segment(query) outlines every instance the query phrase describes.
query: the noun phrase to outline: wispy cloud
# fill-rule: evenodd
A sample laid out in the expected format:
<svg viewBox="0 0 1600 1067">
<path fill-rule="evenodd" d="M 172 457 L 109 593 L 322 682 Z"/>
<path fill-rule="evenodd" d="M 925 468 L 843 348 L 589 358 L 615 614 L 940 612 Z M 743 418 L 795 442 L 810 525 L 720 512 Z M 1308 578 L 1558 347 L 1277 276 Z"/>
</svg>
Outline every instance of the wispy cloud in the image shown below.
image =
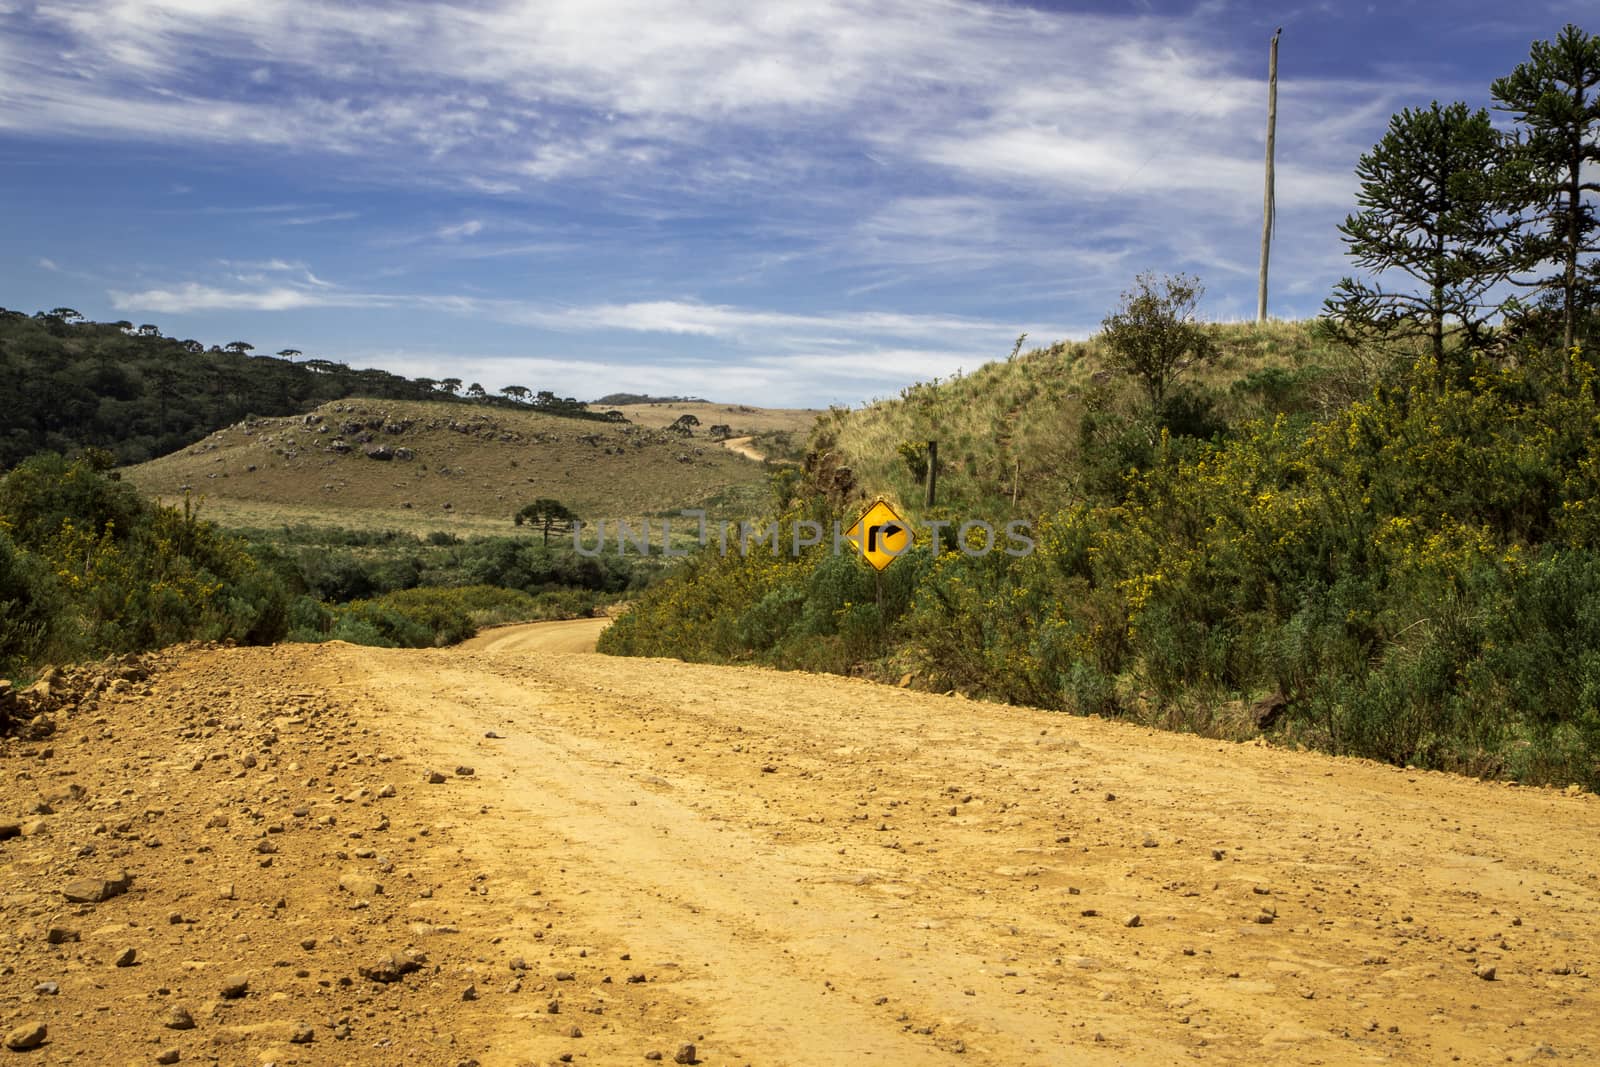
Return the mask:
<svg viewBox="0 0 1600 1067">
<path fill-rule="evenodd" d="M 765 168 L 745 166 L 745 136 L 780 127 L 895 161 L 924 163 L 957 174 L 1036 181 L 1067 192 L 1138 196 L 1156 188 L 1233 194 L 1257 168 L 1259 132 L 1236 119 L 1259 108 L 1259 78 L 1243 76 L 1188 37 L 1182 25 L 1151 22 L 1135 37 L 1123 21 L 1081 14 L 906 0 L 864 6 L 840 0 L 782 6 L 681 0 L 642 5 L 629 0 L 546 0 L 461 6 L 352 3 L 332 9 L 303 0 L 172 5 L 164 0 L 60 0 L 24 14 L 0 13 L 13 32 L 0 57 L 0 128 L 210 144 L 252 144 L 352 156 L 369 172 L 378 158 L 403 158 L 487 192 L 513 194 L 522 184 L 601 175 L 624 187 L 684 173 L 712 186 L 770 177 Z M 1314 196 L 1331 197 L 1342 173 L 1311 163 L 1297 180 Z M 1151 145 L 1162 145 L 1170 166 L 1140 166 Z"/>
<path fill-rule="evenodd" d="M 312 226 L 330 222 L 337 222 L 355 219 L 359 217 L 359 213 L 354 211 L 337 211 L 317 214 L 290 216 L 272 220 L 277 224 L 288 226 Z"/>
<path fill-rule="evenodd" d="M 475 236 L 485 228 L 483 222 L 478 219 L 469 219 L 457 224 L 440 227 L 435 234 L 442 239 L 449 240 Z"/>
<path fill-rule="evenodd" d="M 1098 14 L 998 0 L 803 0 L 775 5 L 726 0 L 508 0 L 316 3 L 311 0 L 0 0 L 0 138 L 22 143 L 83 139 L 114 153 L 132 146 L 164 167 L 150 188 L 185 190 L 143 206 L 173 225 L 165 262 L 101 263 L 116 307 L 174 315 L 349 311 L 293 321 L 339 324 L 336 336 L 403 335 L 426 316 L 454 316 L 464 337 L 533 338 L 552 347 L 698 351 L 726 384 L 789 381 L 791 361 L 813 359 L 839 387 L 950 363 L 1003 353 L 1020 330 L 1045 343 L 1100 318 L 1139 269 L 1200 271 L 1213 289 L 1207 311 L 1229 315 L 1249 301 L 1261 207 L 1265 35 L 1242 52 L 1260 14 L 1217 0 L 1173 15 L 1149 8 Z M 1307 314 L 1342 268 L 1334 224 L 1353 204 L 1352 166 L 1396 106 L 1439 94 L 1413 72 L 1339 75 L 1288 63 L 1281 86 L 1274 292 Z M 19 246 L 22 265 L 46 254 L 77 263 L 50 238 Z M 602 365 L 671 368 L 635 354 Z M 211 274 L 191 269 L 230 254 Z"/>
<path fill-rule="evenodd" d="M 288 311 L 316 308 L 420 308 L 451 314 L 488 317 L 512 325 L 535 326 L 559 332 L 616 331 L 736 340 L 781 349 L 824 343 L 849 344 L 858 338 L 984 336 L 1010 330 L 1014 324 L 945 315 L 921 315 L 886 312 L 844 312 L 833 314 L 806 314 L 685 301 L 665 301 L 556 307 L 525 301 L 452 294 L 412 294 L 361 292 L 342 289 L 316 279 L 315 285 L 266 285 L 253 288 L 228 288 L 196 281 L 137 291 L 114 290 L 109 294 L 116 309 L 171 313 L 229 310 Z"/>
</svg>

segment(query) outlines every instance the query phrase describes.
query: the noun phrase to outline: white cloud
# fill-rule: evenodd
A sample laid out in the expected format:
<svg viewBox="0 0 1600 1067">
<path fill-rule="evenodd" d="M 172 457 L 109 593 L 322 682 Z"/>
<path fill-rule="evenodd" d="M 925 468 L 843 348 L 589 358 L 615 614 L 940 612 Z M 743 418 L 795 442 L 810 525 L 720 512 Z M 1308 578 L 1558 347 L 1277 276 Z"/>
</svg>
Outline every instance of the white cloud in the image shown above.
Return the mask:
<svg viewBox="0 0 1600 1067">
<path fill-rule="evenodd" d="M 62 269 L 50 258 L 40 257 L 37 262 L 39 267 L 45 270 L 53 272 L 58 272 Z"/>
<path fill-rule="evenodd" d="M 330 306 L 372 306 L 368 303 L 333 299 L 295 288 L 282 286 L 251 290 L 228 290 L 197 283 L 187 283 L 173 288 L 128 292 L 112 290 L 110 294 L 115 309 L 173 313 L 188 313 L 223 310 L 281 311 Z"/>
<path fill-rule="evenodd" d="M 758 354 L 724 361 L 688 358 L 590 359 L 433 351 L 403 348 L 372 348 L 346 353 L 351 365 L 377 364 L 405 375 L 480 381 L 491 393 L 506 385 L 518 384 L 589 400 L 614 389 L 676 395 L 703 396 L 716 402 L 781 397 L 786 405 L 824 407 L 832 403 L 851 403 L 867 395 L 891 395 L 912 378 L 947 376 L 961 369 L 972 370 L 994 355 L 977 349 L 965 352 L 942 349 L 864 349 L 852 355 L 802 353 L 780 356 Z"/>
<path fill-rule="evenodd" d="M 482 231 L 484 227 L 483 221 L 476 219 L 469 219 L 458 224 L 441 227 L 436 231 L 439 238 L 448 240 L 474 236 Z"/>
<path fill-rule="evenodd" d="M 285 217 L 273 220 L 278 224 L 289 226 L 310 226 L 324 223 L 351 220 L 359 217 L 359 213 L 354 211 L 336 211 L 325 213 Z"/>
<path fill-rule="evenodd" d="M 266 260 L 244 260 L 222 259 L 217 261 L 220 265 L 236 269 L 269 272 L 303 272 L 308 268 L 305 263 L 297 261 L 291 262 L 276 257 Z"/>
<path fill-rule="evenodd" d="M 1008 327 L 992 322 L 945 315 L 920 315 L 883 312 L 853 312 L 833 314 L 802 314 L 682 301 L 655 301 L 624 304 L 598 304 L 556 310 L 502 303 L 502 313 L 511 321 L 568 331 L 608 330 L 728 338 L 769 338 L 780 334 L 804 339 L 814 334 L 838 336 L 934 336 L 954 334 L 984 334 Z"/>
<path fill-rule="evenodd" d="M 805 314 L 684 301 L 666 301 L 589 305 L 561 308 L 526 301 L 439 293 L 410 294 L 359 292 L 334 287 L 306 272 L 312 280 L 308 285 L 267 285 L 235 290 L 197 281 L 139 291 L 112 290 L 112 304 L 118 309 L 178 313 L 225 310 L 286 311 L 314 308 L 418 308 L 564 332 L 604 330 L 713 338 L 781 349 L 820 344 L 855 345 L 864 337 L 987 337 L 1013 329 L 1012 324 L 946 315 L 922 315 L 867 311 L 830 314 Z"/>
<path fill-rule="evenodd" d="M 468 6 L 425 3 L 400 8 L 370 0 L 331 7 L 306 0 L 58 0 L 23 13 L 1 13 L 0 129 L 213 144 L 255 144 L 354 157 L 370 170 L 404 159 L 399 175 L 424 167 L 499 196 L 516 192 L 523 178 L 545 183 L 585 176 L 624 186 L 685 180 L 708 185 L 797 178 L 791 159 L 810 170 L 847 146 L 899 167 L 918 164 L 988 181 L 1030 180 L 1067 194 L 1139 196 L 1157 188 L 1233 198 L 1259 167 L 1260 78 L 1240 76 L 1216 50 L 1199 46 L 1180 21 L 1144 19 L 1133 37 L 1126 19 L 952 2 L 819 0 L 771 5 L 722 0 L 504 0 Z M 1284 172 L 1288 186 L 1331 199 L 1349 164 L 1319 155 Z M 1342 112 L 1381 95 L 1367 86 L 1321 83 L 1303 88 L 1287 77 L 1284 100 L 1341 96 Z M 764 152 L 747 155 L 744 140 L 776 132 L 796 149 L 777 171 Z M 1154 147 L 1160 165 L 1140 166 Z"/>
</svg>

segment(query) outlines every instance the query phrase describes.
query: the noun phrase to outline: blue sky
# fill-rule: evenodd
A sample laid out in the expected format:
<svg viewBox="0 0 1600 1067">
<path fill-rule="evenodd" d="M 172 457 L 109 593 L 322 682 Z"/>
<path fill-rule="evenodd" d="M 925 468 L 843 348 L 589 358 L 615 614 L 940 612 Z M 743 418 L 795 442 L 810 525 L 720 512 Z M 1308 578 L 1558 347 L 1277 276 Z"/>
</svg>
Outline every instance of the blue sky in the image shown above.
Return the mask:
<svg viewBox="0 0 1600 1067">
<path fill-rule="evenodd" d="M 1454 98 L 1487 105 L 1487 86 L 1570 20 L 1600 31 L 1600 3 L 981 3 L 940 0 L 569 0 L 314 4 L 291 0 L 0 0 L 0 193 L 6 205 L 0 260 L 0 305 L 28 311 L 63 305 L 213 344 L 235 340 L 404 373 L 550 390 L 587 399 L 616 390 L 690 394 L 774 406 L 856 403 L 1005 355 L 1021 331 L 1034 343 L 1088 336 L 1140 270 L 1194 272 L 1208 287 L 1202 312 L 1219 321 L 1253 317 L 1261 209 L 1267 41 L 1283 25 L 1272 314 L 1308 317 L 1346 268 L 1335 224 L 1353 208 L 1353 166 L 1399 108 Z"/>
</svg>

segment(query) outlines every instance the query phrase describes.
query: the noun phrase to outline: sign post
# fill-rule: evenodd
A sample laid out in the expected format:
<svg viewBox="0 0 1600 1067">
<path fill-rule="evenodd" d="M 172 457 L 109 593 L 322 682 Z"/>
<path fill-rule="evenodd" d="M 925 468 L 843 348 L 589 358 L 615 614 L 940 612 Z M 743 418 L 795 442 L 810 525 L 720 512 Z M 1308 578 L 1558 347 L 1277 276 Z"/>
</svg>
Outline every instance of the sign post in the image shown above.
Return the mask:
<svg viewBox="0 0 1600 1067">
<path fill-rule="evenodd" d="M 884 501 L 880 499 L 868 508 L 845 535 L 858 549 L 866 561 L 880 574 L 912 545 L 911 527 Z"/>
<path fill-rule="evenodd" d="M 885 625 L 883 610 L 883 571 L 912 545 L 911 527 L 881 498 L 865 511 L 846 535 L 874 570 L 875 602 L 881 631 Z"/>
</svg>

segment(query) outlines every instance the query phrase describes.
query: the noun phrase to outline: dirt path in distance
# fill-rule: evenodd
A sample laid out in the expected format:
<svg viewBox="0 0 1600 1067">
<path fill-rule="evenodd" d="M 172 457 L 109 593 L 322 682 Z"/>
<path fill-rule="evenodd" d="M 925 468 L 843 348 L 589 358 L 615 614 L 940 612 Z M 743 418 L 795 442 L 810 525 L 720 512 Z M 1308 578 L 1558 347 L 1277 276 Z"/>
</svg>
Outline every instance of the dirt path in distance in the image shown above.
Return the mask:
<svg viewBox="0 0 1600 1067">
<path fill-rule="evenodd" d="M 456 647 L 463 651 L 494 652 L 535 652 L 585 653 L 594 651 L 597 638 L 611 620 L 607 618 L 584 618 L 578 619 L 515 624 L 487 629 Z"/>
<path fill-rule="evenodd" d="M 725 448 L 742 456 L 758 463 L 764 462 L 765 457 L 750 445 L 753 437 L 746 436 L 742 437 L 724 439 L 722 443 Z"/>
</svg>

